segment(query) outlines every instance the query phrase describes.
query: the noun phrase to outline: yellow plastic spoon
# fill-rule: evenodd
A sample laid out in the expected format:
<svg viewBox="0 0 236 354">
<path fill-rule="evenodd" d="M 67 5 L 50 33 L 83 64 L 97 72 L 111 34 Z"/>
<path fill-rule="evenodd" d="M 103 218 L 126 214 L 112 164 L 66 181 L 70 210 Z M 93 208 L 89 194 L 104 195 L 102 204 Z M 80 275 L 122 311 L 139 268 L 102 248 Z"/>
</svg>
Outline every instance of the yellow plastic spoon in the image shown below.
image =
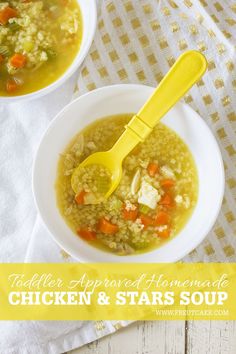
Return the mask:
<svg viewBox="0 0 236 354">
<path fill-rule="evenodd" d="M 159 121 L 186 93 L 201 77 L 206 70 L 207 66 L 206 58 L 198 51 L 190 50 L 181 55 L 163 79 L 153 94 L 137 114 L 131 120 L 126 127 L 125 131 L 111 149 L 105 152 L 98 152 L 91 155 L 80 164 L 75 170 L 72 176 L 71 181 L 72 187 L 75 193 L 78 192 L 77 187 L 79 168 L 95 164 L 104 166 L 111 172 L 111 186 L 105 196 L 106 199 L 113 193 L 119 184 L 122 176 L 122 164 L 123 160 L 134 148 L 137 144 L 144 141 Z"/>
</svg>

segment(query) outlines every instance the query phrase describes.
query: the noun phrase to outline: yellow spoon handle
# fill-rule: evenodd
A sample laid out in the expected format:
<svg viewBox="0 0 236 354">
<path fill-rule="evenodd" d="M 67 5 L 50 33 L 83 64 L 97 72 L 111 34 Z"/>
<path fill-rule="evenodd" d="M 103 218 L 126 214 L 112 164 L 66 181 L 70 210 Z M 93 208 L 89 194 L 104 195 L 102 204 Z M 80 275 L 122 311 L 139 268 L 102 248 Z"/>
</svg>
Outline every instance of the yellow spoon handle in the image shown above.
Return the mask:
<svg viewBox="0 0 236 354">
<path fill-rule="evenodd" d="M 191 50 L 184 53 L 178 59 L 164 78 L 154 93 L 138 113 L 137 116 L 151 128 L 154 128 L 160 119 L 172 108 L 174 104 L 182 98 L 187 92 L 203 75 L 207 68 L 207 62 L 205 57 L 198 51 Z"/>
<path fill-rule="evenodd" d="M 139 142 L 144 141 L 158 122 L 184 95 L 201 77 L 207 69 L 207 62 L 205 57 L 198 51 L 190 50 L 181 55 L 161 82 L 151 97 L 141 109 L 131 120 L 127 126 L 125 131 L 111 150 L 116 156 L 122 160 Z"/>
</svg>

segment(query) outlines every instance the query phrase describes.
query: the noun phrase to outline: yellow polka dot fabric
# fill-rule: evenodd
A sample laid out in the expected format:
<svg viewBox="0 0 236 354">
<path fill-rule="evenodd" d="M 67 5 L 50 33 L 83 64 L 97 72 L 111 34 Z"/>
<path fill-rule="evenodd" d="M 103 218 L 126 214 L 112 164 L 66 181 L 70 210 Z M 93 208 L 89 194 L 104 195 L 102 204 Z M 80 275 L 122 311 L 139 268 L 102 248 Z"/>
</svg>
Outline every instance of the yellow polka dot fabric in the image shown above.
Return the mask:
<svg viewBox="0 0 236 354">
<path fill-rule="evenodd" d="M 181 53 L 189 49 L 196 49 L 204 53 L 209 63 L 208 71 L 205 75 L 183 100 L 199 113 L 210 127 L 218 141 L 224 160 L 226 179 L 226 186 L 224 200 L 220 214 L 214 227 L 203 243 L 187 257 L 184 261 L 201 261 L 236 262 L 236 256 L 236 6 L 235 1 L 225 0 L 216 1 L 200 0 L 112 0 L 101 0 L 99 4 L 99 16 L 97 33 L 94 42 L 82 68 L 78 82 L 79 95 L 96 88 L 111 84 L 130 83 L 146 84 L 152 86 L 156 86 Z"/>
</svg>

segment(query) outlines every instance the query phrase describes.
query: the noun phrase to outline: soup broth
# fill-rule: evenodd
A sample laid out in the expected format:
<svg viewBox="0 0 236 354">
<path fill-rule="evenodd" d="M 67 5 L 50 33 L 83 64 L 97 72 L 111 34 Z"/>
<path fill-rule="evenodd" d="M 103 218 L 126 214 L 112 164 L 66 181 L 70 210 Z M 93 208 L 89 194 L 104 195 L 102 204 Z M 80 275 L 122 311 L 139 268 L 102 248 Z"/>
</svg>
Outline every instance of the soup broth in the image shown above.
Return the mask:
<svg viewBox="0 0 236 354">
<path fill-rule="evenodd" d="M 9 0 L 9 1 L 0 3 L 0 96 L 11 96 L 27 94 L 43 88 L 49 85 L 58 79 L 68 68 L 75 58 L 79 50 L 82 38 L 82 20 L 79 6 L 77 0 L 62 0 L 20 1 Z"/>
<path fill-rule="evenodd" d="M 65 221 L 77 236 L 94 246 L 121 255 L 135 254 L 149 251 L 162 245 L 177 235 L 185 225 L 191 216 L 197 201 L 198 191 L 198 181 L 197 172 L 193 158 L 188 148 L 179 136 L 173 131 L 162 123 L 158 124 L 144 143 L 140 143 L 125 159 L 123 163 L 123 175 L 120 184 L 114 193 L 105 201 L 96 205 L 85 204 L 83 199 L 88 191 L 83 190 L 83 198 L 75 194 L 71 186 L 71 177 L 75 168 L 86 158 L 94 152 L 109 150 L 119 138 L 132 115 L 129 114 L 109 117 L 97 121 L 75 136 L 60 157 L 58 167 L 58 171 L 56 183 L 56 192 L 58 207 Z M 97 180 L 101 177 L 97 170 Z"/>
</svg>

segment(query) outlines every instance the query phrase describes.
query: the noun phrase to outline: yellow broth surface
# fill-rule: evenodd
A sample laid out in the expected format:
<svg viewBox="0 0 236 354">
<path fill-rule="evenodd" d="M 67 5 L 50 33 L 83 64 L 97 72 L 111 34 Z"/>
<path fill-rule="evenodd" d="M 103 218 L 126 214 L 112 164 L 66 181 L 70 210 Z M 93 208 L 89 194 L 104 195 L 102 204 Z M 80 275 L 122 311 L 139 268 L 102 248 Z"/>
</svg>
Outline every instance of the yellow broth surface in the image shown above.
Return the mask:
<svg viewBox="0 0 236 354">
<path fill-rule="evenodd" d="M 131 114 L 109 117 L 99 120 L 74 137 L 71 142 L 60 156 L 56 184 L 56 192 L 58 207 L 63 218 L 76 235 L 95 247 L 120 255 L 134 254 L 149 251 L 160 246 L 177 235 L 184 226 L 191 216 L 197 201 L 198 191 L 198 181 L 197 172 L 193 158 L 187 146 L 177 134 L 162 123 L 158 124 L 146 141 L 135 148 L 125 159 L 123 165 L 123 175 L 120 185 L 109 199 L 97 205 L 85 205 L 84 196 L 90 191 L 86 190 L 76 196 L 71 186 L 71 177 L 74 170 L 83 160 L 93 153 L 99 151 L 106 151 L 112 147 L 124 130 L 125 126 L 132 116 Z M 98 172 L 97 179 L 102 179 Z"/>
<path fill-rule="evenodd" d="M 75 59 L 81 45 L 83 29 L 80 9 L 76 0 L 64 0 L 16 1 L 11 1 L 0 3 L 0 96 L 11 96 L 28 94 L 48 86 L 62 76 Z"/>
</svg>

